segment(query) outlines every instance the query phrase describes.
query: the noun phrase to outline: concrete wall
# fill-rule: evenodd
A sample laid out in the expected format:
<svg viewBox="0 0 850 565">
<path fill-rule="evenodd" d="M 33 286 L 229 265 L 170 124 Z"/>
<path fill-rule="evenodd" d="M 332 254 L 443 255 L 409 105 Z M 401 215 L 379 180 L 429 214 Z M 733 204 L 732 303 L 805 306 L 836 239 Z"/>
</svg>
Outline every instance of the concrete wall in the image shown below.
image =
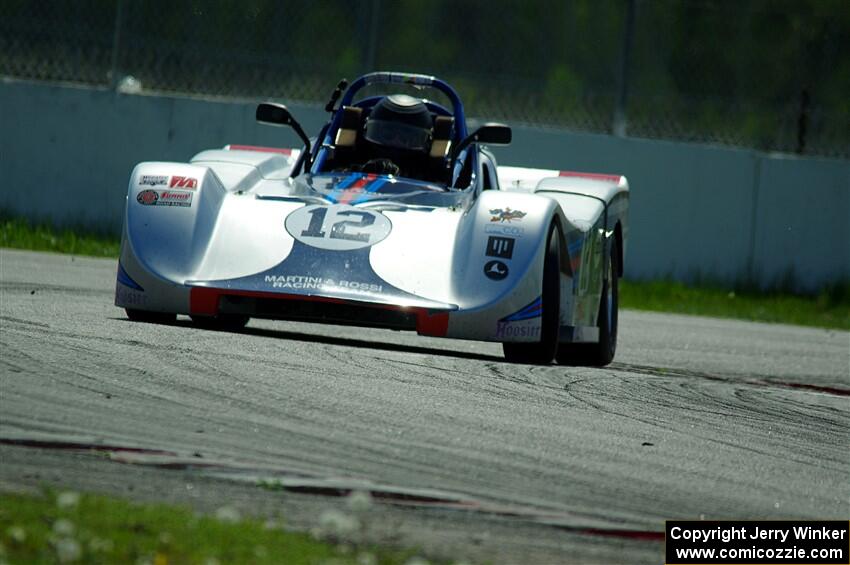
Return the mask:
<svg viewBox="0 0 850 565">
<path fill-rule="evenodd" d="M 683 281 L 701 277 L 730 281 L 752 279 L 765 286 L 791 280 L 802 289 L 813 290 L 826 283 L 850 278 L 850 161 L 774 156 L 752 151 L 700 145 L 615 137 L 515 126 L 513 145 L 495 150 L 501 164 L 627 174 L 631 187 L 631 235 L 625 269 L 630 278 L 672 277 Z M 120 228 L 127 178 L 135 163 L 146 160 L 187 160 L 198 151 L 231 143 L 298 147 L 298 140 L 289 129 L 263 127 L 253 121 L 255 103 L 120 94 L 104 90 L 6 81 L 0 84 L 0 208 L 32 218 L 116 231 Z M 319 107 L 289 105 L 309 133 L 318 129 L 327 116 Z"/>
</svg>

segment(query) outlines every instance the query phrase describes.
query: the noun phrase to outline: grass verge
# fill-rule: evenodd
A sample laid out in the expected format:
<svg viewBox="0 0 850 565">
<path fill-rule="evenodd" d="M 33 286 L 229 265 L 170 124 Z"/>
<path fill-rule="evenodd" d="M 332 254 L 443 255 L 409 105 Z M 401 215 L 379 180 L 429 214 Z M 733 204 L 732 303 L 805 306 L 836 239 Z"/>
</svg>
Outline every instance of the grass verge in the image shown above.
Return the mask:
<svg viewBox="0 0 850 565">
<path fill-rule="evenodd" d="M 620 283 L 620 303 L 623 308 L 630 309 L 741 319 L 745 320 L 850 330 L 850 284 L 836 285 L 824 290 L 816 296 L 804 296 L 783 292 L 762 292 L 746 289 L 735 290 L 718 286 L 706 286 L 692 287 L 681 283 L 668 281 L 637 282 L 625 280 Z"/>
<path fill-rule="evenodd" d="M 102 257 L 118 257 L 120 241 L 115 237 L 82 229 L 70 229 L 58 230 L 46 224 L 34 225 L 23 219 L 11 217 L 6 214 L 0 213 L 0 247 L 6 247 L 39 251 L 45 251 Z"/>
<path fill-rule="evenodd" d="M 163 564 L 172 563 L 268 563 L 313 564 L 319 563 L 354 564 L 372 563 L 376 565 L 403 563 L 411 554 L 318 540 L 308 534 L 283 531 L 278 523 L 239 518 L 237 513 L 229 508 L 220 509 L 215 516 L 198 515 L 189 509 L 177 506 L 132 503 L 110 497 L 69 492 L 57 494 L 47 491 L 41 496 L 0 493 L 0 561 L 7 560 L 12 563 L 142 563 Z"/>
<path fill-rule="evenodd" d="M 670 281 L 636 282 L 623 280 L 620 287 L 621 307 L 631 309 L 719 317 L 850 330 L 850 282 L 826 289 L 816 296 L 803 296 L 785 292 L 762 292 L 752 289 L 737 289 L 706 285 L 692 286 Z M 99 257 L 118 257 L 119 241 L 115 237 L 82 230 L 57 230 L 45 225 L 32 225 L 25 220 L 0 213 L 0 247 L 89 255 Z"/>
</svg>

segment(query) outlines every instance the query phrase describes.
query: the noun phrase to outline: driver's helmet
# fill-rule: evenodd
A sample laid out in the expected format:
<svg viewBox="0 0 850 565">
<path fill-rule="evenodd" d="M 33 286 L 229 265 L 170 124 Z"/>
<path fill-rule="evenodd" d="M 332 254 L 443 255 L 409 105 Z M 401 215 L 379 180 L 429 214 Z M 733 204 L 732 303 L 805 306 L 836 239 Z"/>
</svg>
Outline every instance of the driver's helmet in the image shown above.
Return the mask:
<svg viewBox="0 0 850 565">
<path fill-rule="evenodd" d="M 385 147 L 418 152 L 429 152 L 433 127 L 433 122 L 431 114 L 422 100 L 403 94 L 395 94 L 383 98 L 375 104 L 366 122 L 364 135 L 365 139 L 374 144 Z"/>
</svg>

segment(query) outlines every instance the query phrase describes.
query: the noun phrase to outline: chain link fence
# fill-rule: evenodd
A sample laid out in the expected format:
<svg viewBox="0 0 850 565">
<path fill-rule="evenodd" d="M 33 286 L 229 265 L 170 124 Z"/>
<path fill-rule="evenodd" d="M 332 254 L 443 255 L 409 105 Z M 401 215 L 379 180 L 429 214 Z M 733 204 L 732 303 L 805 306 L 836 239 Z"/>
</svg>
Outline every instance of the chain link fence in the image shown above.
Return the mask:
<svg viewBox="0 0 850 565">
<path fill-rule="evenodd" d="M 527 0 L 519 3 L 513 0 L 287 0 L 3 0 L 0 4 L 0 75 L 29 79 L 81 83 L 138 91 L 324 102 L 339 79 L 375 70 L 396 70 L 439 75 L 460 91 L 470 115 L 515 122 L 642 137 L 703 142 L 850 158 L 850 5 L 844 0 L 751 0 L 741 3 L 716 0 Z"/>
</svg>

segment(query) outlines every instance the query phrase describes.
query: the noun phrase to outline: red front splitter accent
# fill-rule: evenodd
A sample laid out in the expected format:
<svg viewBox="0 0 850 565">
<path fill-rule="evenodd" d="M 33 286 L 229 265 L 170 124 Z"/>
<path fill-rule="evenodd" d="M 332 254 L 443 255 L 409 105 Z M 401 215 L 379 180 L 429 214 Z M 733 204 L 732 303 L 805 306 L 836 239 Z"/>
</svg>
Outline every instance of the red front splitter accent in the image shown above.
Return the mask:
<svg viewBox="0 0 850 565">
<path fill-rule="evenodd" d="M 449 314 L 445 312 L 431 314 L 425 309 L 417 311 L 417 334 L 438 337 L 443 337 L 447 334 L 449 318 Z"/>
<path fill-rule="evenodd" d="M 202 287 L 192 287 L 190 291 L 190 314 L 197 315 L 213 316 L 218 314 L 220 297 L 224 295 L 257 297 L 258 298 L 272 298 L 282 300 L 324 302 L 344 304 L 347 300 L 330 297 L 290 295 L 269 292 L 236 290 Z M 449 318 L 449 312 L 431 312 L 426 308 L 411 308 L 416 314 L 416 330 L 418 334 L 437 337 L 443 337 L 447 334 Z M 387 310 L 408 310 L 408 307 L 388 304 L 368 304 L 369 307 Z"/>
<path fill-rule="evenodd" d="M 193 315 L 208 315 L 210 316 L 218 314 L 218 307 L 220 291 L 217 289 L 202 287 L 192 287 L 190 291 L 190 313 Z"/>
</svg>

